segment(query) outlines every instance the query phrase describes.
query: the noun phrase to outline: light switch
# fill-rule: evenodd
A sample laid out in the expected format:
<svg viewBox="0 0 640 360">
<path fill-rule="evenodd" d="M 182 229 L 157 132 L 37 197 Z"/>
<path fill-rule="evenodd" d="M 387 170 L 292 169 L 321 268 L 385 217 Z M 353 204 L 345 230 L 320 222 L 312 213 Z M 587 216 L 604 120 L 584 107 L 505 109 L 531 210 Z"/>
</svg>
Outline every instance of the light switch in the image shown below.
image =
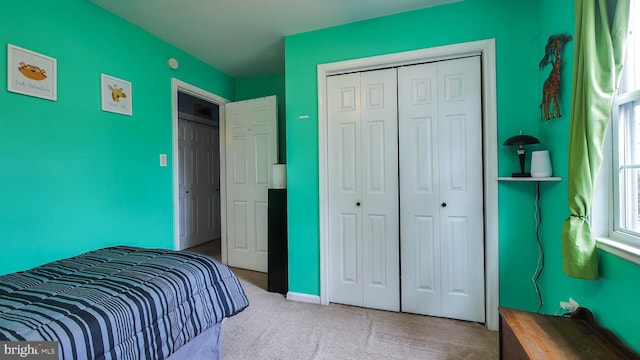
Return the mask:
<svg viewBox="0 0 640 360">
<path fill-rule="evenodd" d="M 167 155 L 165 154 L 160 154 L 160 166 L 162 167 L 166 167 L 167 165 Z"/>
</svg>

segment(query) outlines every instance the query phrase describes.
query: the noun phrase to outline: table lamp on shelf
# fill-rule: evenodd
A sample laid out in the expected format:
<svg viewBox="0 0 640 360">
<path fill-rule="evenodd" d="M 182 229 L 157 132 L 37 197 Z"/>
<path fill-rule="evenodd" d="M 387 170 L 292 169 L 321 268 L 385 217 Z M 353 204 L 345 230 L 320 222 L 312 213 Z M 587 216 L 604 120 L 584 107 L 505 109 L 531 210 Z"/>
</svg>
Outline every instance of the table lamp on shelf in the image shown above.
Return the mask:
<svg viewBox="0 0 640 360">
<path fill-rule="evenodd" d="M 506 140 L 503 144 L 505 146 L 518 146 L 517 153 L 519 158 L 520 164 L 520 173 L 512 173 L 512 177 L 531 177 L 531 173 L 525 173 L 524 169 L 525 165 L 525 157 L 526 151 L 524 146 L 527 145 L 539 144 L 539 140 L 533 136 L 527 135 L 522 134 L 521 130 L 519 135 L 513 136 Z"/>
</svg>

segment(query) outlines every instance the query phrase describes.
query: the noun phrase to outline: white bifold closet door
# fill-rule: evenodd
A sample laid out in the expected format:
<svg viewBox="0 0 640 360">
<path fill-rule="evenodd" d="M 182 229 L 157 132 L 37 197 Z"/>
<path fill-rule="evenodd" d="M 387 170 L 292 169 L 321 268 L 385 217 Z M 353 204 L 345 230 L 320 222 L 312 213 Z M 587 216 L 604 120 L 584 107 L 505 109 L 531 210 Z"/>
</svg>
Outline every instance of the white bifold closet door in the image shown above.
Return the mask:
<svg viewBox="0 0 640 360">
<path fill-rule="evenodd" d="M 482 134 L 480 56 L 404 67 L 398 69 L 399 87 L 400 189 L 401 217 L 402 311 L 481 322 L 485 322 L 484 267 L 484 231 L 482 165 Z"/>
<path fill-rule="evenodd" d="M 399 311 L 400 304 L 398 185 L 397 92 L 397 78 L 395 69 L 382 70 L 328 77 L 328 104 L 329 200 L 331 212 L 329 216 L 330 260 L 330 301 L 345 304 L 395 311 Z"/>
<path fill-rule="evenodd" d="M 329 249 L 329 300 L 337 303 L 483 322 L 485 318 L 484 303 L 484 230 L 482 164 L 482 135 L 480 57 L 465 58 L 382 70 L 331 76 L 327 80 L 328 131 Z"/>
</svg>

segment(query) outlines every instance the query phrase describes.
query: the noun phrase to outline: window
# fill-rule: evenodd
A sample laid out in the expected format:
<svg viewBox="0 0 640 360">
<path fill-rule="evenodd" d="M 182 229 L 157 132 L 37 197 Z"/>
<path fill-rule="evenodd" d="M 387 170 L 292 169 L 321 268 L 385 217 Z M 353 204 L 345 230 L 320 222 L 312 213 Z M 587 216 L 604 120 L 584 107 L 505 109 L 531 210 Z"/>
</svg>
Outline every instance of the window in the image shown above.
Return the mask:
<svg viewBox="0 0 640 360">
<path fill-rule="evenodd" d="M 622 243 L 625 247 L 629 245 L 634 248 L 635 258 L 631 261 L 640 262 L 640 21 L 635 17 L 631 16 L 629 20 L 629 33 L 627 39 L 623 73 L 621 79 L 618 93 L 615 100 L 612 116 L 610 138 L 611 147 L 604 152 L 605 158 L 611 153 L 611 161 L 604 160 L 602 170 L 607 171 L 611 167 L 611 189 L 607 192 L 613 196 L 609 201 L 612 207 L 612 214 L 608 228 L 608 238 Z M 630 14 L 634 14 L 640 11 L 640 0 L 631 0 Z"/>
</svg>

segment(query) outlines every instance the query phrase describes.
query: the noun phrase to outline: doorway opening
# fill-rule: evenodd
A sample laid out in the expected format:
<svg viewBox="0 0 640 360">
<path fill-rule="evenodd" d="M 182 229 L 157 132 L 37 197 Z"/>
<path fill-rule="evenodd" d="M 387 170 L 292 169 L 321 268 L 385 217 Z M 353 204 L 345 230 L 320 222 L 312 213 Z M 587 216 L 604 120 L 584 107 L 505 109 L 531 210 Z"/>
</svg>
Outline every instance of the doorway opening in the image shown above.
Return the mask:
<svg viewBox="0 0 640 360">
<path fill-rule="evenodd" d="M 172 108 L 173 114 L 172 137 L 174 220 L 174 249 L 181 250 L 196 246 L 200 248 L 205 247 L 207 252 L 226 263 L 226 213 L 223 204 L 226 199 L 225 184 L 225 161 L 224 126 L 224 106 L 228 100 L 179 80 L 172 79 Z"/>
</svg>

